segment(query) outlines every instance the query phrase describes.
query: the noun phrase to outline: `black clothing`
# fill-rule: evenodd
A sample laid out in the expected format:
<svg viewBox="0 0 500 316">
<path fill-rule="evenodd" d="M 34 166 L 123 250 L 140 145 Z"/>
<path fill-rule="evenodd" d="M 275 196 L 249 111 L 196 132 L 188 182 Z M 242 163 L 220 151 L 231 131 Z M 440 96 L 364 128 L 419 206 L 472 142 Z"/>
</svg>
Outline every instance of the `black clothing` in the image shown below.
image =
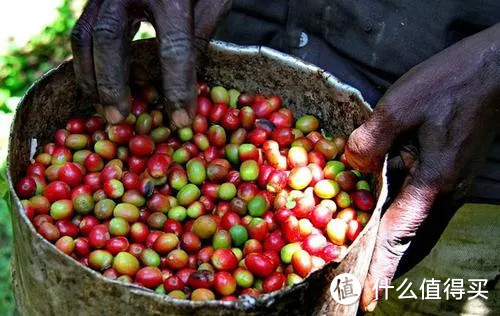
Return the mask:
<svg viewBox="0 0 500 316">
<path fill-rule="evenodd" d="M 367 102 L 374 106 L 389 86 L 412 67 L 460 40 L 500 22 L 500 0 L 480 0 L 476 1 L 458 0 L 365 0 L 361 1 L 339 0 L 288 0 L 267 1 L 263 0 L 234 0 L 233 10 L 219 28 L 216 38 L 243 45 L 264 45 L 294 55 L 325 69 L 344 82 L 358 88 Z M 497 137 L 488 161 L 488 171 L 479 173 L 475 195 L 500 201 L 500 138 Z"/>
</svg>

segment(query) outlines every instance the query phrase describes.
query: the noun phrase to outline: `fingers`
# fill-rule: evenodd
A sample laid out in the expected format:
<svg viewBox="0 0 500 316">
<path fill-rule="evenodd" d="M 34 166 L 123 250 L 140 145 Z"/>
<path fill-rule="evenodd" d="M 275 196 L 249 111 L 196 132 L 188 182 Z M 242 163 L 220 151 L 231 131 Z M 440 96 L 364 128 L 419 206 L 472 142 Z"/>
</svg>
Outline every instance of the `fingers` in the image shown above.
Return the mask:
<svg viewBox="0 0 500 316">
<path fill-rule="evenodd" d="M 198 52 L 203 52 L 221 20 L 228 14 L 232 6 L 232 0 L 199 0 L 196 4 L 194 9 L 195 37 L 195 45 Z"/>
<path fill-rule="evenodd" d="M 163 91 L 169 110 L 168 114 L 178 128 L 186 126 L 190 123 L 190 117 L 183 107 L 194 108 L 196 97 L 196 90 L 195 59 L 193 45 L 193 25 L 191 1 L 171 0 L 164 0 L 160 1 L 152 1 L 149 5 L 148 9 L 159 40 L 160 60 L 162 70 L 163 80 L 162 85 Z"/>
<path fill-rule="evenodd" d="M 364 172 L 373 172 L 380 169 L 385 155 L 389 150 L 400 131 L 400 128 L 395 128 L 394 123 L 385 111 L 377 109 L 370 118 L 350 135 L 346 144 L 345 151 L 346 158 L 351 166 Z"/>
<path fill-rule="evenodd" d="M 381 169 L 385 155 L 389 151 L 395 140 L 400 134 L 409 130 L 419 125 L 422 120 L 422 114 L 414 109 L 407 109 L 404 103 L 399 100 L 404 100 L 407 93 L 406 87 L 401 88 L 396 85 L 390 89 L 379 102 L 371 117 L 351 134 L 346 144 L 345 154 L 348 161 L 351 166 L 364 172 L 370 173 Z"/>
<path fill-rule="evenodd" d="M 98 17 L 94 28 L 93 45 L 94 65 L 97 88 L 101 105 L 102 105 L 104 114 L 107 120 L 112 123 L 116 123 L 121 121 L 128 115 L 130 108 L 130 93 L 127 82 L 129 68 L 128 61 L 128 49 L 130 29 L 131 25 L 127 11 L 127 7 L 123 1 L 117 0 L 107 0 L 102 6 L 101 11 Z"/>
<path fill-rule="evenodd" d="M 80 90 L 84 97 L 90 99 L 96 96 L 96 85 L 94 71 L 93 52 L 92 54 L 93 41 L 92 36 L 94 28 L 103 0 L 90 0 L 85 7 L 83 12 L 72 31 L 71 36 L 71 44 L 74 58 L 74 62 L 73 62 L 76 80 Z"/>
<path fill-rule="evenodd" d="M 375 248 L 367 277 L 361 298 L 360 305 L 361 309 L 366 312 L 372 312 L 377 303 L 376 294 L 374 288 L 378 279 L 380 285 L 392 280 L 401 258 L 410 245 L 412 239 L 431 209 L 439 191 L 438 186 L 438 174 L 430 174 L 425 167 L 419 167 L 415 172 L 414 176 L 407 179 L 407 183 L 395 200 L 384 215 L 380 224 Z"/>
<path fill-rule="evenodd" d="M 193 43 L 193 32 L 192 1 L 172 0 L 151 1 L 113 0 L 90 0 L 73 33 L 73 49 L 75 53 L 75 73 L 82 90 L 88 95 L 98 95 L 102 111 L 108 122 L 115 123 L 124 119 L 129 112 L 130 104 L 130 93 L 127 82 L 129 67 L 127 60 L 129 35 L 134 33 L 132 20 L 127 11 L 134 7 L 145 7 L 149 18 L 154 25 L 160 42 L 160 56 L 163 78 L 163 90 L 167 103 L 170 107 L 170 116 L 178 127 L 189 125 L 195 108 L 196 91 L 195 58 Z M 231 8 L 231 0 L 207 1 L 197 1 L 196 13 L 199 18 L 196 35 L 202 42 L 198 46 L 203 49 L 215 30 L 217 24 Z"/>
</svg>

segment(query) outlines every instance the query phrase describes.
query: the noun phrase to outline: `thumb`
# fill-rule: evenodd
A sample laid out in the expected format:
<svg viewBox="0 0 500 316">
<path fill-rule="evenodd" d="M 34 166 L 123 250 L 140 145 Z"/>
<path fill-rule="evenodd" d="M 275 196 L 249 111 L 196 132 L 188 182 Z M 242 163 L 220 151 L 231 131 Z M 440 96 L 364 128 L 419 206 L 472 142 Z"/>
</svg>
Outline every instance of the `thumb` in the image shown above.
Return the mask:
<svg viewBox="0 0 500 316">
<path fill-rule="evenodd" d="M 415 171 L 415 177 L 406 179 L 407 184 L 402 190 L 388 209 L 381 220 L 374 252 L 361 298 L 360 305 L 361 309 L 366 312 L 373 311 L 378 301 L 383 293 L 380 288 L 374 289 L 377 284 L 385 286 L 385 282 L 390 282 L 393 278 L 401 258 L 408 248 L 419 227 L 427 216 L 439 191 L 436 179 L 420 168 Z"/>
<path fill-rule="evenodd" d="M 404 125 L 395 118 L 391 116 L 383 106 L 376 108 L 371 117 L 351 134 L 346 144 L 345 152 L 346 158 L 351 166 L 363 172 L 370 173 L 375 171 L 381 169 L 385 155 L 388 152 L 397 136 L 403 131 Z"/>
<path fill-rule="evenodd" d="M 366 173 L 371 173 L 381 169 L 385 156 L 392 146 L 397 137 L 401 134 L 417 126 L 421 123 L 423 116 L 421 109 L 409 108 L 405 105 L 410 103 L 407 100 L 408 92 L 405 85 L 401 88 L 397 83 L 392 86 L 380 100 L 370 118 L 351 134 L 346 144 L 345 155 L 347 160 L 350 165 L 359 170 Z"/>
</svg>

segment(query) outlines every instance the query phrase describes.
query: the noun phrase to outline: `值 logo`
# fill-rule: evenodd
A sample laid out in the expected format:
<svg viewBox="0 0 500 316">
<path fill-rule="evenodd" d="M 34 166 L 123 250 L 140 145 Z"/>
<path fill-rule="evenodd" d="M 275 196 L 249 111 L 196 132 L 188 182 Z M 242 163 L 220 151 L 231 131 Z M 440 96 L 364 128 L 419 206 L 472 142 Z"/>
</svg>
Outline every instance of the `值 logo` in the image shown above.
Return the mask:
<svg viewBox="0 0 500 316">
<path fill-rule="evenodd" d="M 354 275 L 347 273 L 342 273 L 334 278 L 330 286 L 330 292 L 334 300 L 338 303 L 342 305 L 350 305 L 357 302 L 361 296 L 361 292 L 362 288 L 360 283 L 358 279 Z"/>
</svg>

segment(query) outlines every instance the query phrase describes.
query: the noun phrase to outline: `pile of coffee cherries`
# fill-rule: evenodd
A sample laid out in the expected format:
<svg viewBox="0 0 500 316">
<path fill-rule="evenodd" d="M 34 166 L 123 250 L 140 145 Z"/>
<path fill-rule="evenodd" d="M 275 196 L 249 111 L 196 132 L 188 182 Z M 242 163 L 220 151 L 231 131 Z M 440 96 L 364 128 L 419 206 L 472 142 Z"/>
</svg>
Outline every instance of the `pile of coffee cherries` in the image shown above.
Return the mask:
<svg viewBox="0 0 500 316">
<path fill-rule="evenodd" d="M 136 97 L 133 101 L 131 114 L 120 124 L 107 124 L 100 115 L 70 119 L 64 129 L 57 130 L 53 143 L 46 144 L 27 168 L 26 175 L 17 183 L 17 194 L 21 198 L 25 213 L 39 233 L 62 252 L 111 279 L 137 284 L 178 299 L 205 300 L 218 299 L 232 301 L 241 295 L 257 296 L 300 282 L 311 272 L 322 268 L 326 263 L 340 259 L 368 221 L 375 204 L 368 178 L 357 171 L 350 169 L 342 153 L 346 141 L 342 136 L 326 137 L 320 133 L 318 119 L 310 114 L 295 119 L 293 113 L 283 106 L 279 96 L 249 95 L 219 86 L 210 88 L 206 83 L 199 83 L 197 109 L 191 126 L 172 131 L 164 125 L 164 116 L 153 102 L 156 98 Z"/>
</svg>

